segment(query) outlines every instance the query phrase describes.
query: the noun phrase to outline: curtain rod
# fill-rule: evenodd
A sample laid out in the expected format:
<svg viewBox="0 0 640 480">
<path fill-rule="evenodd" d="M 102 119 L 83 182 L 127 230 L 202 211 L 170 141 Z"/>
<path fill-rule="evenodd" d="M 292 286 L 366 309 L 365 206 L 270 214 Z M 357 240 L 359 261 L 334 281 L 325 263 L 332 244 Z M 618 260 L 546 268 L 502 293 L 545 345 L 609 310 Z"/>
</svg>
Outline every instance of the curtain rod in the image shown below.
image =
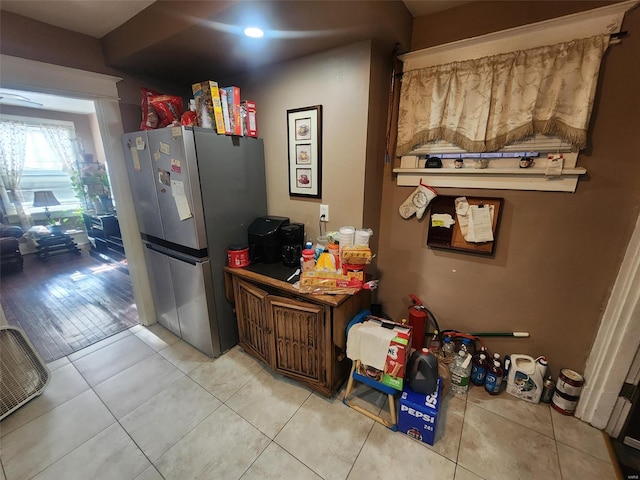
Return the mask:
<svg viewBox="0 0 640 480">
<path fill-rule="evenodd" d="M 626 37 L 628 33 L 628 31 L 620 31 L 622 32 L 612 33 L 609 35 L 611 39 L 617 39 L 622 37 Z"/>
<path fill-rule="evenodd" d="M 610 39 L 614 40 L 615 39 L 619 40 L 620 39 L 627 36 L 628 35 L 628 31 L 620 31 L 622 32 L 613 33 L 609 34 Z M 405 72 L 399 72 L 395 74 L 396 79 L 397 78 L 401 78 Z M 615 42 L 618 43 L 620 42 Z"/>
</svg>

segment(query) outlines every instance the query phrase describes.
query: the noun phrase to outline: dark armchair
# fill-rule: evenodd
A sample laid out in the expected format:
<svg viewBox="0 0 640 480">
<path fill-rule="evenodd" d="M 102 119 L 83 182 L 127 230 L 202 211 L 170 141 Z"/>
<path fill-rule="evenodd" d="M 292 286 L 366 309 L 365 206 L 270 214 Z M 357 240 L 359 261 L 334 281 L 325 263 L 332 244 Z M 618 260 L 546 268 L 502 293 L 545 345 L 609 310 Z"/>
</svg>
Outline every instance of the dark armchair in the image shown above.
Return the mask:
<svg viewBox="0 0 640 480">
<path fill-rule="evenodd" d="M 23 267 L 23 259 L 19 249 L 19 243 L 18 239 L 24 234 L 23 229 L 19 226 L 7 226 L 0 222 L 0 272 L 7 270 L 14 270 L 21 271 Z"/>
</svg>

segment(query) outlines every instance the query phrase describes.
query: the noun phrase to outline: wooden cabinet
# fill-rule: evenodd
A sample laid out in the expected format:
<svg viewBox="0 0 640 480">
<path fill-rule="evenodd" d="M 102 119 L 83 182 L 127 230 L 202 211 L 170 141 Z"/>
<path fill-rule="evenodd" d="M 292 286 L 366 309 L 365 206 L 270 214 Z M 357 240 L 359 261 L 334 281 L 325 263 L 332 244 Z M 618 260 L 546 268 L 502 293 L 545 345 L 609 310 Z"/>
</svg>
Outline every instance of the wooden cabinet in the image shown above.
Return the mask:
<svg viewBox="0 0 640 480">
<path fill-rule="evenodd" d="M 238 320 L 239 343 L 249 352 L 267 364 L 271 364 L 273 342 L 272 337 L 273 331 L 268 320 L 266 313 L 267 309 L 265 300 L 268 295 L 268 293 L 244 281 L 238 280 L 235 285 L 236 309 L 236 316 Z"/>
<path fill-rule="evenodd" d="M 370 296 L 368 291 L 362 291 L 355 295 L 302 295 L 288 283 L 247 269 L 233 269 L 225 266 L 225 277 L 227 284 L 227 297 L 234 303 L 239 333 L 239 343 L 249 353 L 269 365 L 274 371 L 294 379 L 330 398 L 347 377 L 351 364 L 346 357 L 346 325 L 360 310 L 370 307 Z"/>
</svg>

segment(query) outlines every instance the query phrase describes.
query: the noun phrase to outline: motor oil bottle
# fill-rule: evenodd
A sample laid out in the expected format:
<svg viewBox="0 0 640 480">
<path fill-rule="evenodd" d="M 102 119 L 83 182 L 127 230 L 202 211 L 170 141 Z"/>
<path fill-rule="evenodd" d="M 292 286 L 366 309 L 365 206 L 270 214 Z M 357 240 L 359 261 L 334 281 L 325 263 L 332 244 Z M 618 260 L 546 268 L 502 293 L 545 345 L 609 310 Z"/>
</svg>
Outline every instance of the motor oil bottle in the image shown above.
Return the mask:
<svg viewBox="0 0 640 480">
<path fill-rule="evenodd" d="M 494 360 L 492 365 L 488 369 L 484 386 L 487 392 L 492 395 L 496 395 L 500 393 L 501 386 L 503 378 L 503 371 L 500 365 L 499 361 Z"/>
<path fill-rule="evenodd" d="M 487 356 L 485 352 L 481 351 L 474 355 L 472 359 L 472 363 L 471 380 L 475 385 L 480 386 L 484 385 L 488 369 L 490 365 L 487 360 Z"/>
<path fill-rule="evenodd" d="M 414 392 L 429 395 L 435 392 L 437 388 L 438 370 L 438 362 L 436 356 L 427 348 L 423 348 L 419 351 L 414 351 L 410 358 L 409 377 L 409 386 Z"/>
</svg>

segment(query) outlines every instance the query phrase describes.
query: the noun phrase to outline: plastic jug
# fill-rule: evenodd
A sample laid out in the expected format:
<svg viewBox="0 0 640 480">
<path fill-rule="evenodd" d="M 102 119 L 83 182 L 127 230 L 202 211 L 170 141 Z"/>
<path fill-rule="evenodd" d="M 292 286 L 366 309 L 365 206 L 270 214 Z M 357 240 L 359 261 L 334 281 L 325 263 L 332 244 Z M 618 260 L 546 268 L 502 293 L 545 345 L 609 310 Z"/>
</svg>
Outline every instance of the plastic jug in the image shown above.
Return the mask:
<svg viewBox="0 0 640 480">
<path fill-rule="evenodd" d="M 409 373 L 409 386 L 414 392 L 429 395 L 435 392 L 437 388 L 438 370 L 438 361 L 434 354 L 430 352 L 426 347 L 416 351 L 411 355 Z"/>
<path fill-rule="evenodd" d="M 507 382 L 506 392 L 518 398 L 534 403 L 539 403 L 544 386 L 544 378 L 547 369 L 546 358 L 542 356 L 535 359 L 527 355 L 519 354 L 512 354 L 510 357 L 510 364 Z"/>
</svg>

